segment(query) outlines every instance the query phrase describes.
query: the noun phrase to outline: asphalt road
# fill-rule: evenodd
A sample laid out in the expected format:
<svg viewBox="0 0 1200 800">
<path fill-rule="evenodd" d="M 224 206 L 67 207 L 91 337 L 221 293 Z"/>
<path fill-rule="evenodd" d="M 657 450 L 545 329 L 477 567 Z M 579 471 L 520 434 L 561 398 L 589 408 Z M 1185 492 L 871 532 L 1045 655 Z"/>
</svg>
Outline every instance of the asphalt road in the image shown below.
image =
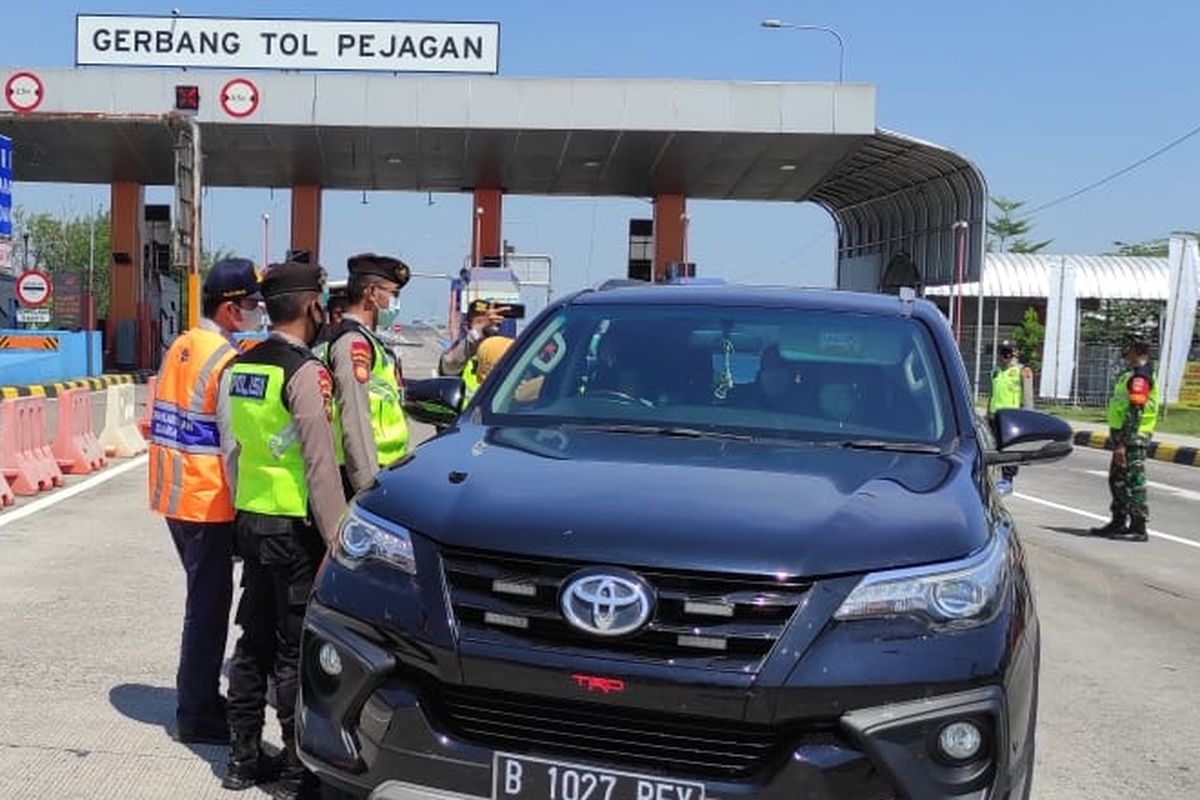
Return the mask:
<svg viewBox="0 0 1200 800">
<path fill-rule="evenodd" d="M 173 684 L 184 588 L 180 569 L 161 520 L 145 510 L 145 468 L 143 459 L 124 463 L 0 515 L 0 798 L 228 798 L 217 782 L 225 759 L 224 747 L 184 747 L 170 738 L 174 706 Z M 1043 637 L 1039 748 L 1034 797 L 1043 800 L 1113 800 L 1200 797 L 1200 717 L 1196 695 L 1200 677 L 1200 469 L 1150 462 L 1152 527 L 1159 535 L 1143 545 L 1087 537 L 1086 529 L 1106 518 L 1105 453 L 1081 450 L 1059 464 L 1023 469 L 1008 505 L 1016 517 L 1034 573 Z M 405 348 L 407 376 L 429 375 L 432 348 Z M 253 790 L 238 797 L 265 797 Z"/>
</svg>

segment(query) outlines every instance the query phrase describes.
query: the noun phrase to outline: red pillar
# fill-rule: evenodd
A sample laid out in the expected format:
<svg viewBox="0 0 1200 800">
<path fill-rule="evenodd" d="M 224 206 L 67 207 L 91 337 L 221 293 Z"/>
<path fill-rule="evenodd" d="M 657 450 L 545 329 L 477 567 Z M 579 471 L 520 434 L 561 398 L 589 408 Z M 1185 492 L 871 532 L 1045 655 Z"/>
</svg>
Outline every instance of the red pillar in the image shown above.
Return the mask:
<svg viewBox="0 0 1200 800">
<path fill-rule="evenodd" d="M 655 197 L 654 208 L 654 282 L 666 281 L 667 265 L 673 262 L 681 262 L 685 260 L 686 250 L 686 200 L 683 194 L 660 194 Z"/>
<path fill-rule="evenodd" d="M 483 257 L 498 257 L 501 253 L 502 206 L 502 191 L 498 189 L 476 188 L 473 195 L 472 216 L 471 266 L 479 266 Z"/>
<path fill-rule="evenodd" d="M 144 189 L 140 184 L 129 182 L 113 182 L 110 191 L 110 279 L 108 312 L 106 318 L 106 351 L 104 355 L 106 363 L 113 364 L 117 353 L 117 333 L 119 323 L 132 323 L 135 327 L 135 347 L 133 355 L 137 366 L 145 366 L 145 351 L 150 339 L 144 304 L 144 290 L 142 276 L 142 252 L 141 229 L 144 212 Z"/>
<path fill-rule="evenodd" d="M 322 192 L 321 187 L 316 185 L 298 185 L 292 187 L 291 202 L 291 219 L 290 250 L 308 250 L 312 255 L 312 263 L 321 264 L 319 254 Z"/>
</svg>

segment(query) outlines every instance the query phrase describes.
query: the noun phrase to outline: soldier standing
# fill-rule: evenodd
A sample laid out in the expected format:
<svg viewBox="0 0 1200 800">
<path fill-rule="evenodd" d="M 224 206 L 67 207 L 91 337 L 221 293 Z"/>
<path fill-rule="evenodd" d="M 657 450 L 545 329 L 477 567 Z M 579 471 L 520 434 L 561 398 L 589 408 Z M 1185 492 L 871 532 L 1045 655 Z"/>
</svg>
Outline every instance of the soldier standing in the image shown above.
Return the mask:
<svg viewBox="0 0 1200 800">
<path fill-rule="evenodd" d="M 1146 452 L 1156 424 L 1159 405 L 1159 392 L 1149 360 L 1149 345 L 1143 340 L 1135 338 L 1126 343 L 1121 353 L 1126 367 L 1116 379 L 1107 409 L 1107 421 L 1113 446 L 1109 475 L 1112 519 L 1106 526 L 1091 529 L 1093 534 L 1139 542 L 1148 540 L 1147 525 L 1148 511 L 1145 465 Z"/>
</svg>

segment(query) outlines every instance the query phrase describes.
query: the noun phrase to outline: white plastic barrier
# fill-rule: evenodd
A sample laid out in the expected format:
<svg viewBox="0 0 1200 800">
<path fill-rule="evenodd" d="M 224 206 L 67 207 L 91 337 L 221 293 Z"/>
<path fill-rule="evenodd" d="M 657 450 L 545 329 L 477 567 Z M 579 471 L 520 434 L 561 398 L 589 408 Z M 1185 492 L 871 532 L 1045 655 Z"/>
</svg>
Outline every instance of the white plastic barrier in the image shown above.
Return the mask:
<svg viewBox="0 0 1200 800">
<path fill-rule="evenodd" d="M 121 384 L 108 387 L 106 398 L 106 418 L 105 425 L 100 437 L 100 441 L 109 457 L 128 458 L 145 452 L 149 447 L 138 429 L 135 389 L 134 384 Z"/>
</svg>

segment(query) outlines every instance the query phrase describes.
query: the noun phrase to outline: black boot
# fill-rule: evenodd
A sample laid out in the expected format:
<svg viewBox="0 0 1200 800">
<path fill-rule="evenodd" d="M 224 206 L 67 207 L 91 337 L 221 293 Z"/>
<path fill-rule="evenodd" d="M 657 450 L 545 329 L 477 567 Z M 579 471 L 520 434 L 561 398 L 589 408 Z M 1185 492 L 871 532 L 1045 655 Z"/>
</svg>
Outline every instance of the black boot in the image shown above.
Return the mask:
<svg viewBox="0 0 1200 800">
<path fill-rule="evenodd" d="M 279 765 L 275 760 L 268 757 L 262 752 L 260 730 L 249 733 L 235 733 L 226 773 L 222 780 L 222 786 L 227 790 L 241 791 L 272 780 L 279 772 Z"/>
<path fill-rule="evenodd" d="M 299 759 L 296 753 L 294 741 L 285 743 L 283 755 L 284 761 L 277 786 L 277 791 L 273 792 L 273 797 L 283 800 L 317 800 L 320 795 L 319 785 L 314 775 L 307 770 Z"/>
<path fill-rule="evenodd" d="M 1089 533 L 1094 536 L 1102 536 L 1107 537 L 1120 536 L 1127 531 L 1127 517 L 1123 514 L 1118 514 L 1114 513 L 1110 522 L 1102 527 L 1097 527 L 1090 529 Z"/>
<path fill-rule="evenodd" d="M 1137 516 L 1132 516 L 1128 528 L 1124 531 L 1113 536 L 1124 541 L 1137 542 L 1143 542 L 1148 541 L 1148 536 L 1145 519 Z"/>
</svg>

